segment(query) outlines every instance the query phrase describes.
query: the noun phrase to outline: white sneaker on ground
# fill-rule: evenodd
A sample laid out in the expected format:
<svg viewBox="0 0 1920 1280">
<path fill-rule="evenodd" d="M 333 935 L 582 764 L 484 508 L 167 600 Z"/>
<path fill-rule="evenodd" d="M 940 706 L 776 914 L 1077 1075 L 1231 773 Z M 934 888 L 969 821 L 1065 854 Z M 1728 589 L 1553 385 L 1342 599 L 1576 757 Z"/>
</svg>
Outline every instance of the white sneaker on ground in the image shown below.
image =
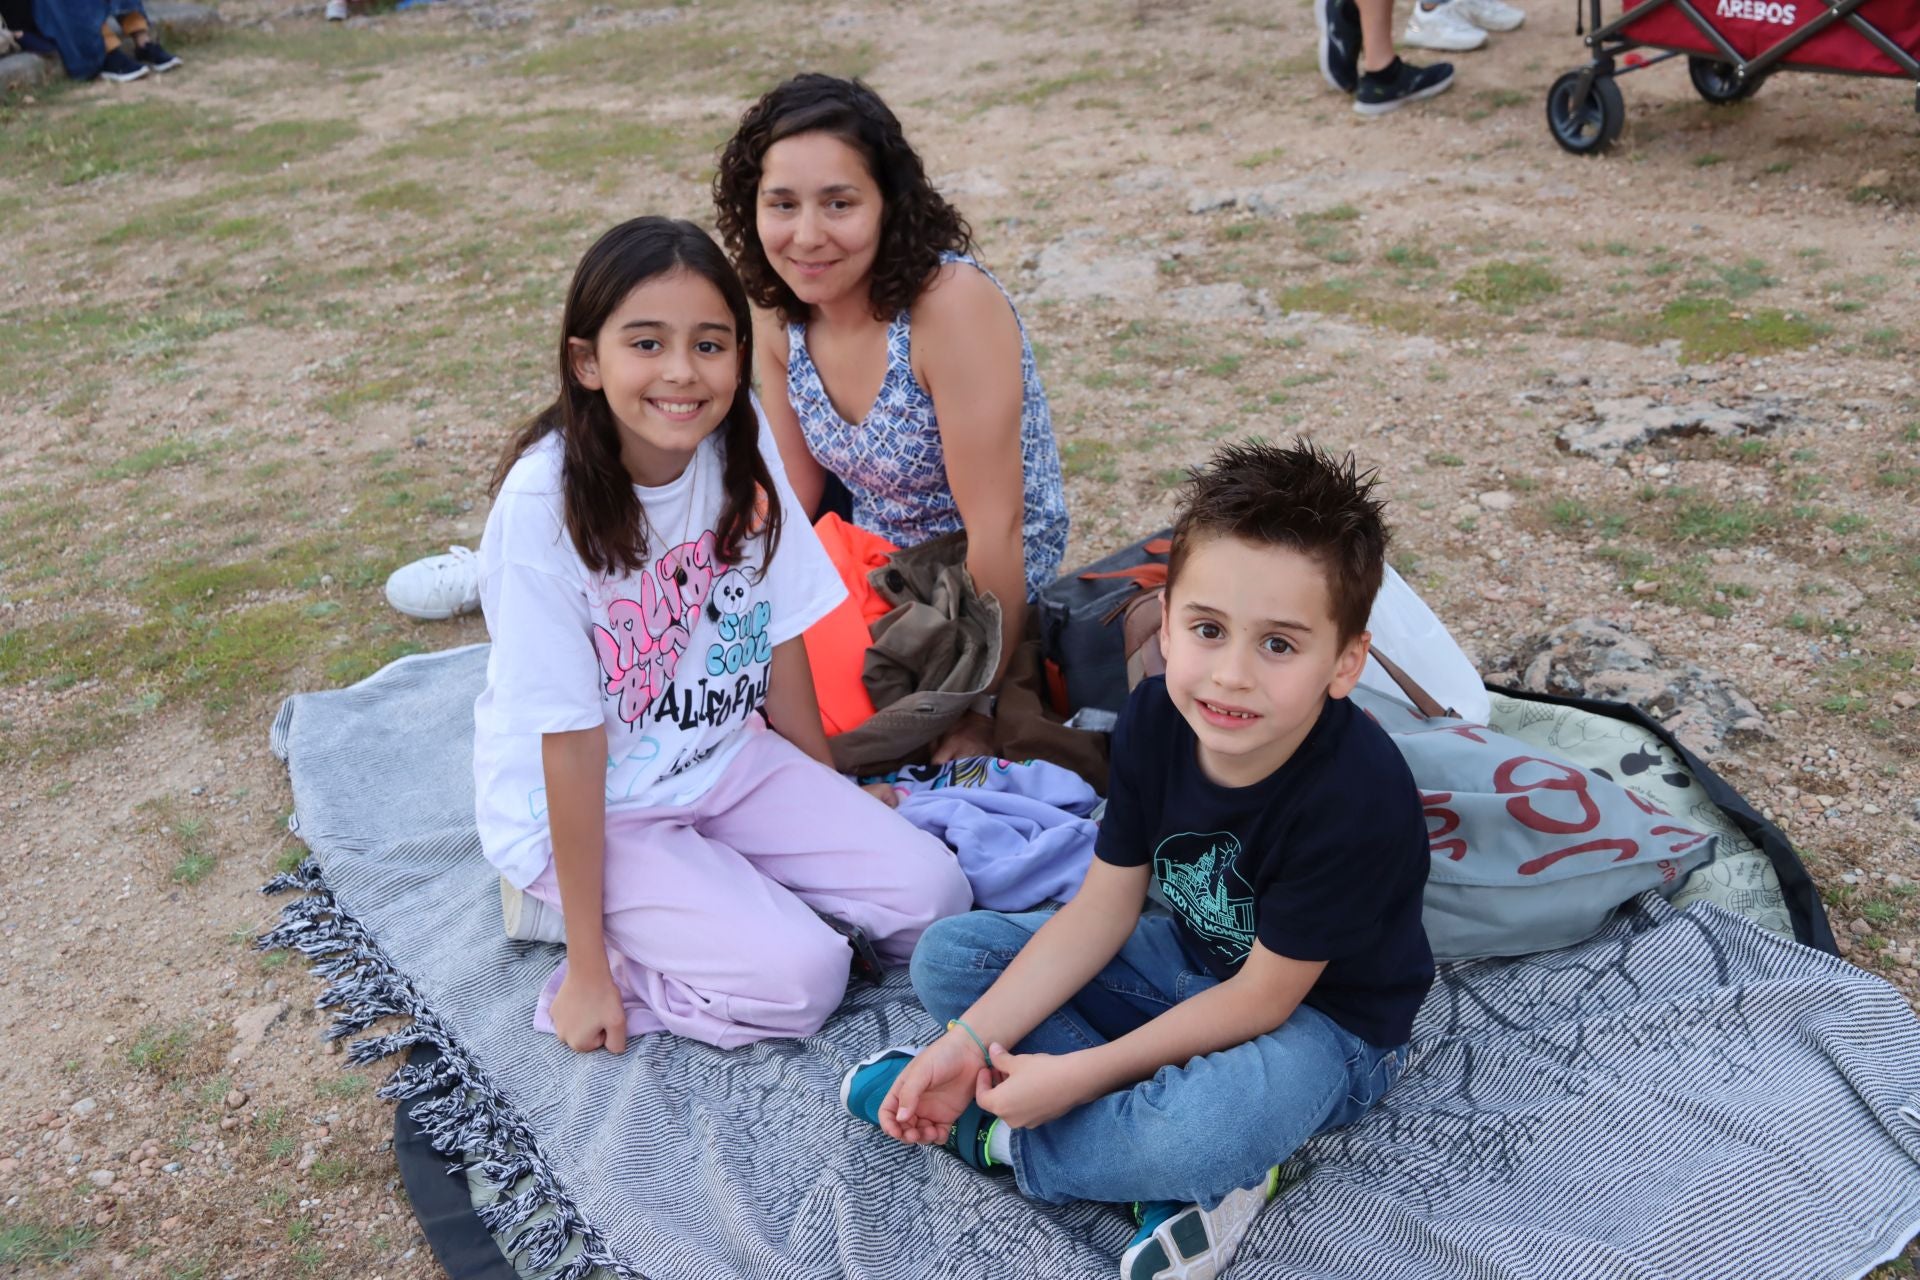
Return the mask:
<svg viewBox="0 0 1920 1280">
<path fill-rule="evenodd" d="M 349 16 L 349 9 L 347 0 L 327 0 L 325 11 L 325 19 L 330 22 L 342 22 L 347 20 Z"/>
<path fill-rule="evenodd" d="M 507 937 L 511 940 L 552 943 L 566 943 L 564 913 L 514 887 L 505 877 L 500 880 L 503 926 Z"/>
<path fill-rule="evenodd" d="M 1233 1191 L 1214 1209 L 1163 1202 L 1134 1206 L 1139 1229 L 1122 1255 L 1119 1272 L 1121 1280 L 1213 1280 L 1230 1264 L 1263 1208 L 1273 1198 L 1278 1184 L 1277 1166 L 1256 1186 Z"/>
<path fill-rule="evenodd" d="M 446 554 L 422 558 L 395 570 L 386 583 L 386 596 L 394 609 L 411 617 L 427 620 L 443 620 L 479 608 L 479 573 L 477 559 L 469 548 L 455 545 Z"/>
<path fill-rule="evenodd" d="M 1525 11 L 1503 0 L 1450 0 L 1448 7 L 1474 25 L 1488 32 L 1509 32 L 1521 26 L 1526 16 Z"/>
<path fill-rule="evenodd" d="M 1487 33 L 1457 12 L 1457 0 L 1428 9 L 1423 3 L 1412 4 L 1401 43 L 1429 49 L 1459 52 L 1477 49 L 1486 43 Z"/>
</svg>

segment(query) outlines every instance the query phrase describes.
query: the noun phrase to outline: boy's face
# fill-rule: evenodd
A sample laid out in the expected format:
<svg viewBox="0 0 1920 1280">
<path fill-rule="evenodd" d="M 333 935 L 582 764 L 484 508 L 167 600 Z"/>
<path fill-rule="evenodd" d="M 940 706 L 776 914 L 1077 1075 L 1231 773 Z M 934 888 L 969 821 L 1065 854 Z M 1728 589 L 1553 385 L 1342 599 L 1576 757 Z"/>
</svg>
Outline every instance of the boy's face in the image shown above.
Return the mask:
<svg viewBox="0 0 1920 1280">
<path fill-rule="evenodd" d="M 1246 786 L 1267 777 L 1288 760 L 1316 722 L 1326 697 L 1344 697 L 1352 690 L 1365 664 L 1369 635 L 1364 632 L 1341 643 L 1333 618 L 1326 575 L 1314 560 L 1296 551 L 1220 535 L 1192 545 L 1168 598 L 1161 631 L 1168 693 L 1199 739 L 1199 761 L 1209 779 L 1226 786 Z"/>
</svg>

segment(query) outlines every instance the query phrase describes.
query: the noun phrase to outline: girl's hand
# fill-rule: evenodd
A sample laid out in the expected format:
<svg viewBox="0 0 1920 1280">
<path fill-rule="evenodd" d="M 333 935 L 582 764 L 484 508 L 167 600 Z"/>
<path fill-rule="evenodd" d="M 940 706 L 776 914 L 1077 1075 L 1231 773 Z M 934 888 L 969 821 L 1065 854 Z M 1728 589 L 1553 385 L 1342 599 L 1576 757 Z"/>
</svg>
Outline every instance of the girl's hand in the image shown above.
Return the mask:
<svg viewBox="0 0 1920 1280">
<path fill-rule="evenodd" d="M 1032 1128 L 1050 1121 L 1088 1100 L 1085 1079 L 1069 1056 L 1046 1054 L 1015 1054 L 996 1043 L 990 1045 L 991 1069 L 983 1068 L 977 1073 L 976 1099 L 984 1110 L 1016 1128 Z"/>
<path fill-rule="evenodd" d="M 582 966 L 569 965 L 567 974 L 549 1009 L 549 1013 L 559 1039 L 577 1052 L 588 1052 L 604 1046 L 610 1053 L 621 1054 L 626 1046 L 626 1015 L 618 989 L 608 974 L 587 975 Z"/>
<path fill-rule="evenodd" d="M 878 1109 L 881 1129 L 897 1140 L 924 1145 L 937 1145 L 944 1142 L 951 1126 L 974 1098 L 976 1075 L 984 1069 L 978 1047 L 959 1031 L 953 1031 L 922 1050 L 899 1076 Z"/>
<path fill-rule="evenodd" d="M 861 785 L 861 789 L 874 796 L 890 808 L 897 808 L 900 802 L 899 794 L 891 783 L 881 782 L 875 782 Z"/>
</svg>

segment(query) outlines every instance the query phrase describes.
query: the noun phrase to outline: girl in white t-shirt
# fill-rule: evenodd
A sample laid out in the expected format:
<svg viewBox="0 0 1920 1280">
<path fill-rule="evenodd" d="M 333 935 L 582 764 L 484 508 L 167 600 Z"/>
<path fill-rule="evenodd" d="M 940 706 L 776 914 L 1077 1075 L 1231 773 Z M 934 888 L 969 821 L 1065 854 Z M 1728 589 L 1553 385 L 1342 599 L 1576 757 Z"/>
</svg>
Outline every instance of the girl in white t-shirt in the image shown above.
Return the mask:
<svg viewBox="0 0 1920 1280">
<path fill-rule="evenodd" d="M 970 889 L 946 847 L 832 770 L 801 637 L 845 592 L 788 487 L 749 396 L 751 318 L 743 289 L 715 243 L 693 223 L 648 217 L 609 230 L 580 262 L 565 302 L 557 399 L 517 433 L 503 456 L 479 553 L 482 605 L 492 642 L 487 687 L 475 703 L 477 821 L 486 856 L 514 886 L 564 912 L 568 956 L 541 995 L 534 1022 L 577 1050 L 623 1050 L 627 1036 L 665 1029 L 723 1047 L 816 1031 L 845 994 L 851 949 L 818 912 L 863 928 L 884 960 L 903 963 L 928 923 L 969 908 Z"/>
</svg>

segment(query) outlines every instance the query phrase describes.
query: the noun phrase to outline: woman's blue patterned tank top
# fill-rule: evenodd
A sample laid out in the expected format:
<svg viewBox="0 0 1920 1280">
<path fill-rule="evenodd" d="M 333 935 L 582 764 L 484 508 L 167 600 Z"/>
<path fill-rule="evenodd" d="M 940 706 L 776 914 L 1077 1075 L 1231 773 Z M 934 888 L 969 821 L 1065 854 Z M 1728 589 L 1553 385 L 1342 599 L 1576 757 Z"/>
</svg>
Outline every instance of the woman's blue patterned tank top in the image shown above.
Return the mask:
<svg viewBox="0 0 1920 1280">
<path fill-rule="evenodd" d="M 964 527 L 949 487 L 933 401 L 911 372 L 909 311 L 901 310 L 887 330 L 888 365 L 878 394 L 863 423 L 849 424 L 831 403 L 806 345 L 806 326 L 789 324 L 788 392 L 808 447 L 816 461 L 843 481 L 853 497 L 853 522 L 905 548 Z M 1061 467 L 1046 397 L 1037 374 L 1032 348 L 1021 324 L 1023 396 L 1021 439 L 1024 489 L 1023 543 L 1026 585 L 1030 598 L 1056 577 L 1066 549 L 1068 522 Z M 1004 287 L 971 257 L 948 252 L 942 262 L 963 262 L 982 272 L 1005 294 Z"/>
</svg>

